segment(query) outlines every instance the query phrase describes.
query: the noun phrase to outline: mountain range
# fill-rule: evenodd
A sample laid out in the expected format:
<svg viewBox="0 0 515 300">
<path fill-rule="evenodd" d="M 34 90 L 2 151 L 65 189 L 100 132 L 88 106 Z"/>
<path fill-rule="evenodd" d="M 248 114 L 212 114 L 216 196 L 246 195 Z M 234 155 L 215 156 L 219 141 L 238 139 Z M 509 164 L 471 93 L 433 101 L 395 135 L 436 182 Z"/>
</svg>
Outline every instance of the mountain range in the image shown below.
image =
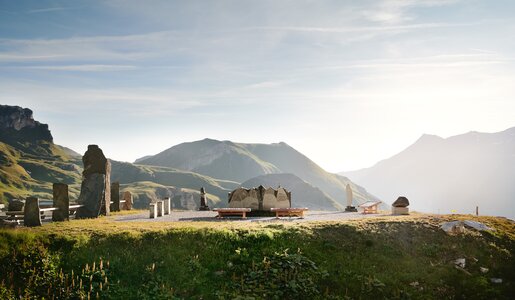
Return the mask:
<svg viewBox="0 0 515 300">
<path fill-rule="evenodd" d="M 359 184 L 366 186 L 369 191 L 383 200 L 391 202 L 401 195 L 408 197 L 412 208 L 420 211 L 438 213 L 450 213 L 454 211 L 464 213 L 475 213 L 475 206 L 479 206 L 479 214 L 508 216 L 515 219 L 515 164 L 515 127 L 500 132 L 492 133 L 469 132 L 465 134 L 444 138 L 433 135 L 423 135 L 412 145 L 397 155 L 379 162 L 372 167 L 355 171 L 341 173 Z"/>
<path fill-rule="evenodd" d="M 174 146 L 155 155 L 137 160 L 139 165 L 145 165 L 166 167 L 188 171 L 224 180 L 236 182 L 245 182 L 256 177 L 274 174 L 294 174 L 297 178 L 289 176 L 273 176 L 266 179 L 267 184 L 275 186 L 280 185 L 288 189 L 292 186 L 299 186 L 298 178 L 303 182 L 320 189 L 330 201 L 323 200 L 316 198 L 312 200 L 313 204 L 328 209 L 338 209 L 346 206 L 346 185 L 350 184 L 354 192 L 353 202 L 357 204 L 377 198 L 368 192 L 362 187 L 355 184 L 346 177 L 325 171 L 307 157 L 290 146 L 283 142 L 270 144 L 252 144 L 236 143 L 229 141 L 221 141 L 210 139 L 184 143 Z M 293 195 L 298 194 L 293 189 Z M 309 189 L 306 185 L 303 189 Z"/>
<path fill-rule="evenodd" d="M 356 204 L 375 197 L 345 177 L 327 172 L 296 150 L 284 143 L 270 144 L 245 144 L 205 139 L 200 141 L 185 143 L 172 147 L 156 155 L 143 157 L 134 163 L 121 162 L 110 159 L 112 166 L 111 180 L 121 182 L 121 191 L 130 190 L 133 194 L 136 208 L 144 208 L 152 198 L 171 197 L 175 208 L 192 209 L 198 208 L 200 196 L 199 187 L 205 187 L 208 193 L 208 206 L 219 207 L 227 206 L 227 194 L 239 186 L 250 187 L 261 185 L 276 187 L 280 185 L 293 192 L 292 206 L 307 206 L 312 209 L 339 210 L 346 204 L 345 185 L 350 184 L 355 191 L 354 200 Z M 68 183 L 71 199 L 76 199 L 79 193 L 82 168 L 81 155 L 67 148 L 54 144 L 48 125 L 39 123 L 33 119 L 33 113 L 30 109 L 14 106 L 0 105 L 0 203 L 15 198 L 23 198 L 30 195 L 48 199 L 52 198 L 52 182 Z"/>
</svg>

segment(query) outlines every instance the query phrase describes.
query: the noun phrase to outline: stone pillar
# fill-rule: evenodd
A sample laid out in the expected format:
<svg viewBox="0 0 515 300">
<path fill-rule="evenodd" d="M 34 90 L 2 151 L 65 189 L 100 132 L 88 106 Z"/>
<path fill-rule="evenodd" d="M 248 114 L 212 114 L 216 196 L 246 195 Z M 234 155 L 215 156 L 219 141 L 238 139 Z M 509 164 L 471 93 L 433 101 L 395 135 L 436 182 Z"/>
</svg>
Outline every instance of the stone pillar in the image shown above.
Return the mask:
<svg viewBox="0 0 515 300">
<path fill-rule="evenodd" d="M 69 202 L 68 185 L 61 183 L 53 183 L 53 207 L 57 208 L 59 209 L 52 212 L 52 221 L 62 221 L 69 220 Z"/>
<path fill-rule="evenodd" d="M 149 210 L 150 216 L 148 217 L 152 218 L 156 218 L 156 203 L 149 203 Z"/>
<path fill-rule="evenodd" d="M 102 151 L 97 145 L 89 145 L 87 150 L 82 159 L 84 165 L 83 178 L 81 186 L 81 192 L 77 203 L 84 205 L 77 210 L 77 218 L 95 218 L 102 214 L 109 215 L 110 199 L 110 177 L 111 169 L 110 162 L 107 160 Z"/>
<path fill-rule="evenodd" d="M 345 212 L 357 212 L 357 211 L 356 207 L 352 205 L 353 195 L 352 189 L 349 183 L 346 185 L 346 189 L 347 207 L 345 208 Z"/>
<path fill-rule="evenodd" d="M 156 202 L 157 210 L 157 217 L 162 217 L 163 215 L 163 201 L 158 201 Z"/>
<path fill-rule="evenodd" d="M 258 206 L 258 210 L 262 211 L 263 209 L 263 205 L 264 195 L 266 190 L 263 185 L 260 185 L 257 189 Z"/>
<path fill-rule="evenodd" d="M 34 197 L 28 197 L 26 200 L 24 210 L 24 225 L 28 227 L 39 226 L 43 225 L 42 224 L 40 215 L 41 215 L 39 203 L 39 199 Z"/>
<path fill-rule="evenodd" d="M 111 166 L 110 162 L 106 159 L 105 168 L 106 171 L 104 179 L 105 181 L 104 186 L 105 184 L 105 189 L 102 200 L 102 204 L 101 214 L 107 216 L 111 215 L 110 214 L 111 198 L 111 183 L 110 178 L 111 170 Z"/>
<path fill-rule="evenodd" d="M 129 191 L 125 191 L 123 195 L 123 199 L 125 200 L 123 207 L 124 210 L 131 210 L 132 208 L 132 204 L 133 200 L 132 195 Z"/>
<path fill-rule="evenodd" d="M 120 199 L 119 186 L 120 186 L 119 182 L 114 182 L 112 183 L 111 184 L 111 191 L 110 189 L 111 197 L 111 211 L 120 211 Z"/>
<path fill-rule="evenodd" d="M 169 215 L 170 213 L 170 203 L 171 199 L 168 197 L 163 199 L 163 214 L 165 215 Z"/>
<path fill-rule="evenodd" d="M 201 187 L 200 192 L 200 205 L 199 210 L 202 211 L 209 211 L 210 209 L 208 205 L 207 204 L 207 200 L 206 193 L 204 187 Z"/>
</svg>

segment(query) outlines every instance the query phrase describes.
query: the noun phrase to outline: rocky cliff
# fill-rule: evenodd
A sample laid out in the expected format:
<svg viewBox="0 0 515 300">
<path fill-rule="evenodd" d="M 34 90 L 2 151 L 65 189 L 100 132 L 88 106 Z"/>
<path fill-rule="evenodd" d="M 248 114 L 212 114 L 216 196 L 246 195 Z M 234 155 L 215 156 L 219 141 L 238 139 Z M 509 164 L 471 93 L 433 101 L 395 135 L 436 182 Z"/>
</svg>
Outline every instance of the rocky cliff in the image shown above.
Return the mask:
<svg viewBox="0 0 515 300">
<path fill-rule="evenodd" d="M 0 105 L 0 140 L 10 143 L 41 141 L 53 142 L 53 138 L 47 124 L 43 124 L 34 120 L 32 110 L 16 106 Z"/>
</svg>

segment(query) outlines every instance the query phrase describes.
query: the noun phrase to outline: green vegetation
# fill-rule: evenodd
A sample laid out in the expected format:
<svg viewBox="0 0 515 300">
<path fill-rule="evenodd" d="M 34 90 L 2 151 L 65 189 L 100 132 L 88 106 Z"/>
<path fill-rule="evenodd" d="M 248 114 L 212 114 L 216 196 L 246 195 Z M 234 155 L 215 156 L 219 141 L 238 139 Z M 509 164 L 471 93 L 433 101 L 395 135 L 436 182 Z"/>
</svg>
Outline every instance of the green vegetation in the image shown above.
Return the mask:
<svg viewBox="0 0 515 300">
<path fill-rule="evenodd" d="M 52 195 L 52 182 L 62 182 L 70 184 L 70 190 L 71 197 L 77 197 L 79 192 L 79 186 L 81 167 L 81 160 L 75 156 L 70 156 L 63 148 L 46 141 L 40 141 L 32 144 L 34 146 L 29 153 L 0 141 L 0 202 L 7 202 L 8 199 L 21 197 L 34 196 L 42 198 L 51 199 Z M 40 151 L 38 156 L 33 153 L 37 151 Z"/>
<path fill-rule="evenodd" d="M 61 223 L 52 223 L 39 228 L 0 231 L 0 297 L 6 298 L 27 295 L 54 295 L 67 287 L 79 296 L 92 289 L 93 297 L 98 292 L 103 298 L 146 299 L 270 299 L 378 299 L 382 298 L 423 299 L 431 298 L 486 299 L 510 299 L 515 290 L 515 264 L 513 256 L 515 249 L 515 223 L 506 219 L 481 217 L 475 219 L 495 228 L 492 233 L 471 231 L 455 236 L 448 235 L 438 228 L 438 223 L 451 219 L 422 216 L 367 219 L 346 222 L 278 223 L 202 222 L 116 222 L 113 216 L 90 220 L 77 220 Z M 70 278 L 82 275 L 83 269 L 86 274 L 81 290 L 70 283 Z M 453 261 L 458 258 L 466 258 L 465 269 L 455 268 Z M 91 277 L 93 261 L 99 273 Z M 491 283 L 489 278 L 502 278 L 502 283 Z M 102 272 L 98 269 L 100 260 L 104 261 Z M 489 268 L 487 273 L 481 272 L 480 267 Z"/>
</svg>

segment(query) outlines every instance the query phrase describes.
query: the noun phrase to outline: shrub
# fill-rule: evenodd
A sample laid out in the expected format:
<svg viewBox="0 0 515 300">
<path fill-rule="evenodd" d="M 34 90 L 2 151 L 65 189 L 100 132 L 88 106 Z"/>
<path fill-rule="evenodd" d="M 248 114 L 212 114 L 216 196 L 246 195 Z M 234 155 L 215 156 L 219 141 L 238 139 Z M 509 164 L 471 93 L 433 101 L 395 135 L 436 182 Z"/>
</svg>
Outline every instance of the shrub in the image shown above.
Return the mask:
<svg viewBox="0 0 515 300">
<path fill-rule="evenodd" d="M 256 258 L 251 256 L 247 250 L 238 248 L 235 252 L 235 254 L 229 262 L 227 271 L 225 272 L 228 284 L 224 288 L 218 295 L 221 298 L 236 298 L 273 299 L 312 299 L 320 296 L 320 292 L 318 288 L 320 281 L 328 275 L 327 272 L 320 270 L 314 262 L 302 255 L 300 248 L 296 253 L 290 254 L 287 249 L 279 252 L 276 252 L 269 256 L 260 257 Z"/>
</svg>

